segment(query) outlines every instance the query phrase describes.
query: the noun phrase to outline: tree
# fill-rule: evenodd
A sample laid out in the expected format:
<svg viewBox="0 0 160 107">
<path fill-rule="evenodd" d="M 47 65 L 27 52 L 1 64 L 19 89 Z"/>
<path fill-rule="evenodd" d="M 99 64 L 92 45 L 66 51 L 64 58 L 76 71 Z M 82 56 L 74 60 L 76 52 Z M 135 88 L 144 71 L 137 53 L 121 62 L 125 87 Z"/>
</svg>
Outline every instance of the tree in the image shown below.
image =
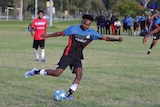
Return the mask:
<svg viewBox="0 0 160 107">
<path fill-rule="evenodd" d="M 147 6 L 150 1 L 151 0 L 142 0 L 142 3 L 145 8 L 147 8 Z"/>
<path fill-rule="evenodd" d="M 139 4 L 134 0 L 130 0 L 130 2 L 129 2 L 126 0 L 120 0 L 122 1 L 118 1 L 120 2 L 114 6 L 116 7 L 112 10 L 119 13 L 120 13 L 121 16 L 125 16 L 130 14 L 130 15 L 134 17 L 138 14 L 141 14 L 141 9 L 140 11 Z"/>
<path fill-rule="evenodd" d="M 92 0 L 91 6 L 91 10 L 93 10 L 98 14 L 100 11 L 105 10 L 105 4 L 104 6 L 103 2 L 100 2 L 96 0 Z"/>
</svg>

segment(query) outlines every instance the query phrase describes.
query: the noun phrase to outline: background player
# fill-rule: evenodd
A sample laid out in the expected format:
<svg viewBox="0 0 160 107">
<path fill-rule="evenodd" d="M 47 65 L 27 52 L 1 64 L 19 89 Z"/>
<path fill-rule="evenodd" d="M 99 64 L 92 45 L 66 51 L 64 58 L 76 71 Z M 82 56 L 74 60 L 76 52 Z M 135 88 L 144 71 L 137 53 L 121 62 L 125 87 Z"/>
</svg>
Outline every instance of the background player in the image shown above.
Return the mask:
<svg viewBox="0 0 160 107">
<path fill-rule="evenodd" d="M 41 36 L 45 38 L 51 37 L 64 36 L 69 36 L 69 41 L 60 60 L 57 65 L 55 70 L 51 69 L 40 69 L 34 68 L 24 74 L 25 77 L 32 76 L 36 74 L 45 75 L 55 76 L 59 76 L 65 69 L 68 65 L 72 69 L 72 73 L 75 73 L 76 76 L 69 90 L 67 97 L 68 99 L 72 99 L 72 96 L 71 96 L 76 90 L 81 80 L 83 72 L 81 59 L 82 61 L 83 57 L 83 49 L 93 40 L 99 40 L 112 41 L 116 41 L 120 42 L 122 41 L 122 37 L 117 38 L 113 38 L 102 35 L 94 30 L 90 29 L 91 22 L 93 21 L 93 17 L 90 15 L 83 15 L 82 18 L 82 24 L 80 25 L 74 25 L 69 27 L 63 31 L 58 32 L 46 35 L 44 34 Z"/>
<path fill-rule="evenodd" d="M 152 31 L 148 33 L 143 39 L 143 43 L 144 45 L 147 41 L 147 38 L 151 35 L 153 35 L 153 39 L 149 49 L 147 53 L 148 54 L 152 53 L 151 52 L 151 49 L 155 46 L 160 37 L 160 16 L 159 18 L 155 16 L 153 21 L 154 24 L 152 29 L 154 30 L 150 30 Z M 157 21 L 154 22 L 155 19 Z"/>
<path fill-rule="evenodd" d="M 38 14 L 38 18 L 34 19 L 31 24 L 31 30 L 30 28 L 31 36 L 33 36 L 34 40 L 33 41 L 33 48 L 35 49 L 35 53 L 34 51 L 36 57 L 36 61 L 39 61 L 39 56 L 38 49 L 39 45 L 41 49 L 41 62 L 45 62 L 45 57 L 44 59 L 45 55 L 45 38 L 43 38 L 39 35 L 44 34 L 46 34 L 47 20 L 43 18 L 44 14 L 44 11 L 40 10 L 36 13 Z M 32 29 L 34 29 L 34 33 L 33 31 Z"/>
</svg>

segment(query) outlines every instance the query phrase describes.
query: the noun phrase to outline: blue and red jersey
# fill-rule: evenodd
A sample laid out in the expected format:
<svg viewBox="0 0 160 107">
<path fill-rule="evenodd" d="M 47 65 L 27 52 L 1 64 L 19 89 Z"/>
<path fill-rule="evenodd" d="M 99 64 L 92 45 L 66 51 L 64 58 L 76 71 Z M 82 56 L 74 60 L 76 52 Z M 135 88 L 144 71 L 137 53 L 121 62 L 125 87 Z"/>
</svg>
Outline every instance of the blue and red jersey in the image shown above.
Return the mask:
<svg viewBox="0 0 160 107">
<path fill-rule="evenodd" d="M 79 60 L 83 59 L 83 49 L 93 40 L 98 40 L 102 39 L 102 35 L 95 31 L 89 28 L 90 29 L 84 30 L 78 25 L 73 25 L 75 26 L 71 26 L 64 30 L 63 32 L 63 36 L 69 36 L 68 43 L 68 44 L 65 49 L 63 55 L 67 55 L 68 56 L 76 59 Z"/>
</svg>

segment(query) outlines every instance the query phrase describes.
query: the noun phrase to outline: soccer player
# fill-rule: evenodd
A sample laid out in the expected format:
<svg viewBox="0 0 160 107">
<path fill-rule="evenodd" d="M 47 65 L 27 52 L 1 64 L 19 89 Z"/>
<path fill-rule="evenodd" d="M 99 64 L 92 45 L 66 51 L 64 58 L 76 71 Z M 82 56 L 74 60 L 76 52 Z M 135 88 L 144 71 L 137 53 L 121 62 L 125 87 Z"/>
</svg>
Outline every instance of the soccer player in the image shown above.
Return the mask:
<svg viewBox="0 0 160 107">
<path fill-rule="evenodd" d="M 147 41 L 147 38 L 151 35 L 153 35 L 153 39 L 149 49 L 147 53 L 148 54 L 152 53 L 151 52 L 151 49 L 155 46 L 158 41 L 160 37 L 160 16 L 155 22 L 154 27 L 153 25 L 153 30 L 146 35 L 145 36 L 143 39 L 143 43 L 144 45 Z"/>
<path fill-rule="evenodd" d="M 31 24 L 30 30 L 31 34 L 31 37 L 32 35 L 34 39 L 33 42 L 33 48 L 35 49 L 35 53 L 34 51 L 36 57 L 36 61 L 39 61 L 39 58 L 38 47 L 42 48 L 41 49 L 41 62 L 45 62 L 45 38 L 43 38 L 39 35 L 44 34 L 46 34 L 47 20 L 43 18 L 44 14 L 44 11 L 40 10 L 36 13 L 38 14 L 38 18 L 34 19 Z M 34 29 L 34 33 L 33 31 Z"/>
<path fill-rule="evenodd" d="M 72 71 L 76 76 L 69 90 L 67 97 L 68 99 L 72 99 L 72 95 L 76 90 L 81 80 L 83 72 L 81 59 L 82 61 L 83 57 L 83 49 L 93 40 L 100 40 L 111 41 L 115 41 L 122 42 L 123 38 L 122 37 L 116 38 L 114 38 L 108 37 L 97 32 L 96 31 L 89 28 L 93 19 L 94 18 L 90 15 L 83 15 L 82 18 L 82 24 L 80 25 L 73 25 L 62 31 L 46 35 L 47 34 L 40 35 L 45 38 L 63 36 L 69 36 L 68 44 L 65 49 L 63 54 L 58 63 L 55 70 L 51 69 L 40 69 L 34 68 L 24 74 L 25 77 L 32 76 L 37 75 L 35 74 L 45 75 L 56 76 L 56 77 L 60 75 L 65 69 L 68 65 L 70 67 Z"/>
</svg>

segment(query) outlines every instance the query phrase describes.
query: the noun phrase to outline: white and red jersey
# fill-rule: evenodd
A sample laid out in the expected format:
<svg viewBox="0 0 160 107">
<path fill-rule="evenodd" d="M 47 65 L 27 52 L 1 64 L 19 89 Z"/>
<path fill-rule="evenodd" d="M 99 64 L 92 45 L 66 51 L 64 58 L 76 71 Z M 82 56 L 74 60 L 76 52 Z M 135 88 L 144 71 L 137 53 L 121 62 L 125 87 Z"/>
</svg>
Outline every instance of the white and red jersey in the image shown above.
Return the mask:
<svg viewBox="0 0 160 107">
<path fill-rule="evenodd" d="M 41 19 L 37 18 L 33 20 L 31 24 L 31 27 L 34 28 L 35 31 L 34 36 L 34 40 L 43 40 L 45 39 L 40 36 L 42 34 L 46 34 L 47 20 L 43 18 Z"/>
</svg>

